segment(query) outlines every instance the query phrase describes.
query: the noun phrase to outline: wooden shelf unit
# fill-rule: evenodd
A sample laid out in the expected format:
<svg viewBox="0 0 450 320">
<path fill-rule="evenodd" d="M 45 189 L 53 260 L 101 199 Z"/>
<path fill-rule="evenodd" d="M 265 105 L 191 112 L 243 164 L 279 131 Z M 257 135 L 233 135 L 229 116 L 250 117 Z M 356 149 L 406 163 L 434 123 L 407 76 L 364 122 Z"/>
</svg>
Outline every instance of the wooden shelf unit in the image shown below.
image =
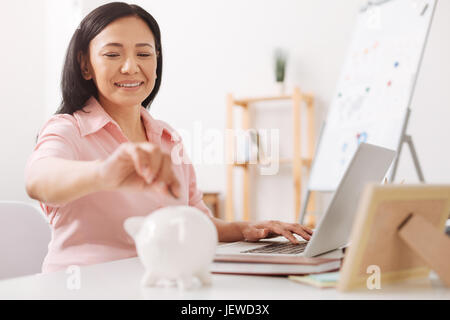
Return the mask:
<svg viewBox="0 0 450 320">
<path fill-rule="evenodd" d="M 227 130 L 234 130 L 233 117 L 233 110 L 236 106 L 241 107 L 243 111 L 241 129 L 246 130 L 250 129 L 250 114 L 249 109 L 250 105 L 258 102 L 273 101 L 292 101 L 293 141 L 293 158 L 289 159 L 283 158 L 278 160 L 279 164 L 292 164 L 292 169 L 294 193 L 294 199 L 295 221 L 298 222 L 301 208 L 302 184 L 302 168 L 310 169 L 314 152 L 315 121 L 314 96 L 311 94 L 302 93 L 298 87 L 295 87 L 292 95 L 287 95 L 259 97 L 243 99 L 234 99 L 233 94 L 228 94 L 227 99 L 227 115 L 226 126 Z M 250 180 L 249 163 L 235 163 L 235 150 L 234 135 L 227 135 L 226 140 L 227 180 L 227 188 L 225 204 L 225 217 L 227 221 L 235 221 L 233 191 L 234 180 L 233 177 L 235 168 L 243 168 L 243 221 L 250 221 Z M 306 104 L 307 127 L 306 131 L 308 144 L 307 152 L 307 156 L 302 156 L 302 132 L 301 128 L 302 104 Z M 311 199 L 309 208 L 314 207 L 314 200 Z"/>
</svg>

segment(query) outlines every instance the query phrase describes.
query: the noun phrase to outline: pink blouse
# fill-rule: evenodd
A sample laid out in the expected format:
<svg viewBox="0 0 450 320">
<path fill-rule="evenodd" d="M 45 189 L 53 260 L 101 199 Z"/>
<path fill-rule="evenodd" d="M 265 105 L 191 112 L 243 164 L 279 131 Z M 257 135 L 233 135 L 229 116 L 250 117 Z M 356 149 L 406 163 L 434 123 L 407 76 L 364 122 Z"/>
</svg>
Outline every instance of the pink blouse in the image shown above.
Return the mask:
<svg viewBox="0 0 450 320">
<path fill-rule="evenodd" d="M 195 173 L 192 164 L 184 162 L 180 164 L 174 164 L 173 168 L 181 186 L 180 198 L 176 199 L 154 192 L 107 191 L 90 194 L 79 199 L 63 205 L 56 205 L 48 203 L 40 204 L 52 228 L 52 238 L 41 270 L 45 273 L 61 270 L 73 265 L 86 265 L 133 257 L 137 255 L 133 239 L 124 231 L 123 224 L 128 217 L 137 216 L 144 216 L 162 207 L 174 205 L 185 205 L 194 206 L 210 216 L 211 213 L 202 200 L 202 194 L 197 188 Z M 113 153 L 120 144 L 128 141 L 119 126 L 104 110 L 95 98 L 90 98 L 83 109 L 71 115 L 55 115 L 41 129 L 37 144 L 26 165 L 25 178 L 34 170 L 33 165 L 39 159 L 51 157 L 82 161 L 90 161 L 105 159 Z M 165 122 L 153 119 L 145 108 L 141 108 L 141 114 L 149 142 L 158 145 L 164 152 L 168 152 L 181 141 L 177 133 Z"/>
</svg>

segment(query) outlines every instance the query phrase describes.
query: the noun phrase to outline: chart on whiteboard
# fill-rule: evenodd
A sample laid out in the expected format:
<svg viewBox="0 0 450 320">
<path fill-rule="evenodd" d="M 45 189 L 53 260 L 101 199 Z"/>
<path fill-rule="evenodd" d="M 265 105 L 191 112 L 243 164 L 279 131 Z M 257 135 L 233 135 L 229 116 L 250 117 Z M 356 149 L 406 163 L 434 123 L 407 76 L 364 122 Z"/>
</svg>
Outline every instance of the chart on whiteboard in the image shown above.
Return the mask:
<svg viewBox="0 0 450 320">
<path fill-rule="evenodd" d="M 322 136 L 317 152 L 310 178 L 310 189 L 319 190 L 335 190 L 359 144 L 365 142 L 396 150 L 401 138 L 403 126 L 412 94 L 431 17 L 431 11 L 434 1 L 428 0 L 391 0 L 382 5 L 372 6 L 359 14 L 351 45 L 339 79 L 336 92 L 331 104 Z"/>
</svg>

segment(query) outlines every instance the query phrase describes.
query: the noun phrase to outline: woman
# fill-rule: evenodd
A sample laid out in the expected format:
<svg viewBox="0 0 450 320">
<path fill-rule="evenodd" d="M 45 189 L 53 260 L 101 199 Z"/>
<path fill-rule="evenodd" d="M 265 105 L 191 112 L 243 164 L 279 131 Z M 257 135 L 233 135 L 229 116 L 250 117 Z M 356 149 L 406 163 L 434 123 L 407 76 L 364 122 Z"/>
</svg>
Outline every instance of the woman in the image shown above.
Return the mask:
<svg viewBox="0 0 450 320">
<path fill-rule="evenodd" d="M 164 122 L 153 119 L 147 111 L 157 94 L 161 83 L 163 62 L 160 32 L 158 25 L 152 16 L 140 7 L 123 3 L 111 3 L 95 9 L 83 20 L 73 36 L 67 52 L 62 78 L 62 93 L 63 99 L 60 109 L 42 128 L 35 148 L 26 166 L 26 189 L 30 197 L 39 201 L 52 226 L 52 239 L 43 266 L 43 272 L 51 272 L 73 265 L 86 265 L 137 256 L 133 241 L 123 229 L 123 221 L 131 216 L 142 216 L 162 207 L 172 205 L 187 205 L 195 207 L 210 216 L 217 229 L 220 241 L 256 240 L 281 234 L 296 244 L 295 232 L 308 240 L 313 232 L 302 225 L 270 221 L 253 224 L 246 222 L 226 222 L 212 217 L 202 200 L 202 194 L 197 188 L 194 170 L 191 163 L 175 161 L 171 155 L 175 147 L 179 150 L 178 155 L 185 159 L 181 142 L 174 130 Z"/>
</svg>

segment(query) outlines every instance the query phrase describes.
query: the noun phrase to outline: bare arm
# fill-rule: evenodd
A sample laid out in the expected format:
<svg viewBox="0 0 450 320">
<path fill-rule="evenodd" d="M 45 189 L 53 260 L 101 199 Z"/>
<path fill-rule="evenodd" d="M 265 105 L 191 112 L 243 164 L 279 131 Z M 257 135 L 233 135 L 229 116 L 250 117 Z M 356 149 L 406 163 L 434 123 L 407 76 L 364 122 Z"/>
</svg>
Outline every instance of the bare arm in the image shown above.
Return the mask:
<svg viewBox="0 0 450 320">
<path fill-rule="evenodd" d="M 219 241 L 222 242 L 231 242 L 244 240 L 244 238 L 241 229 L 243 223 L 244 225 L 244 222 L 227 222 L 220 219 L 215 218 L 211 218 L 216 227 L 218 233 Z"/>
<path fill-rule="evenodd" d="M 98 175 L 99 168 L 101 161 L 86 162 L 69 160 L 57 158 L 45 158 L 37 161 L 33 164 L 31 172 L 28 177 L 26 183 L 26 191 L 31 198 L 46 203 L 50 203 L 56 205 L 61 205 L 72 201 L 94 192 L 100 191 L 102 187 Z"/>
<path fill-rule="evenodd" d="M 114 153 L 104 160 L 87 162 L 67 160 L 60 158 L 44 158 L 36 161 L 29 169 L 26 184 L 26 189 L 29 196 L 44 203 L 59 205 L 73 201 L 86 195 L 99 191 L 125 189 L 137 191 L 151 190 L 161 192 L 179 198 L 180 186 L 173 172 L 170 155 L 165 154 L 157 147 L 149 143 L 124 143 Z"/>
</svg>

